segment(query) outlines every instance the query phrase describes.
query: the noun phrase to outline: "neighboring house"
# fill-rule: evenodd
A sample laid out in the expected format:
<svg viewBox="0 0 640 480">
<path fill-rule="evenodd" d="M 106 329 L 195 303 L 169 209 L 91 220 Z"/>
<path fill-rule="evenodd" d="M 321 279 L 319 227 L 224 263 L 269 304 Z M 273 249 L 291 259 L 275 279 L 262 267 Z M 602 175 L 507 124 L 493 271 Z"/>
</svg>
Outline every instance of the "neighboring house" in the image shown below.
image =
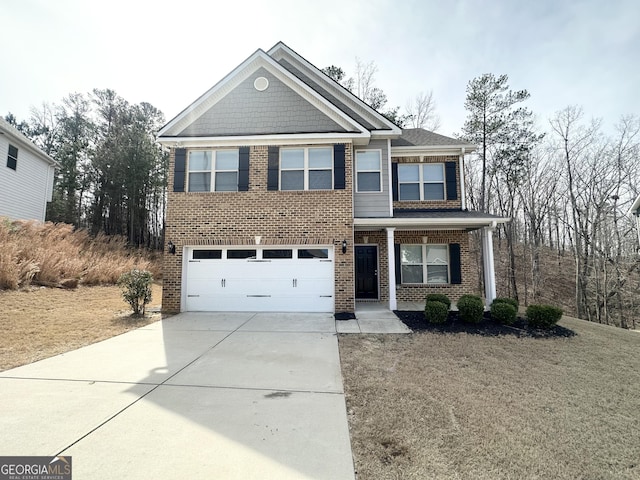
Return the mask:
<svg viewBox="0 0 640 480">
<path fill-rule="evenodd" d="M 168 247 L 163 270 L 163 310 L 168 311 L 283 311 L 354 312 L 356 300 L 379 300 L 396 310 L 398 301 L 423 301 L 427 292 L 442 292 L 456 300 L 463 294 L 474 292 L 469 245 L 469 231 L 483 229 L 487 301 L 495 297 L 492 230 L 507 219 L 466 209 L 462 167 L 464 155 L 474 150 L 473 145 L 420 129 L 402 130 L 338 84 L 281 42 L 267 52 L 258 50 L 159 131 L 159 141 L 170 149 L 170 175 L 165 237 Z"/>
<path fill-rule="evenodd" d="M 640 194 L 635 200 L 628 212 L 628 216 L 635 220 L 638 237 L 638 241 L 640 246 Z"/>
<path fill-rule="evenodd" d="M 37 147 L 25 136 L 14 127 L 0 117 L 0 172 L 0 215 L 14 219 L 45 221 L 46 206 L 52 199 L 54 172 L 56 161 Z"/>
</svg>

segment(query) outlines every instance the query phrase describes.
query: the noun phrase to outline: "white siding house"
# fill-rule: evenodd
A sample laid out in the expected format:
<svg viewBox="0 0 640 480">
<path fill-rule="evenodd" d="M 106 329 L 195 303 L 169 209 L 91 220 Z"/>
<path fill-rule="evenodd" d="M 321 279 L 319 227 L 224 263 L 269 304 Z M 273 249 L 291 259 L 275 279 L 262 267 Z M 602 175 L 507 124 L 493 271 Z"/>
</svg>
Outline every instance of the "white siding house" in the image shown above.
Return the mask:
<svg viewBox="0 0 640 480">
<path fill-rule="evenodd" d="M 41 150 L 26 137 L 10 124 L 0 117 L 0 216 L 18 219 L 45 221 L 46 203 L 52 200 L 55 160 Z"/>
<path fill-rule="evenodd" d="M 628 212 L 629 217 L 630 217 L 635 221 L 638 237 L 639 245 L 640 243 L 640 194 L 635 200 Z"/>
</svg>

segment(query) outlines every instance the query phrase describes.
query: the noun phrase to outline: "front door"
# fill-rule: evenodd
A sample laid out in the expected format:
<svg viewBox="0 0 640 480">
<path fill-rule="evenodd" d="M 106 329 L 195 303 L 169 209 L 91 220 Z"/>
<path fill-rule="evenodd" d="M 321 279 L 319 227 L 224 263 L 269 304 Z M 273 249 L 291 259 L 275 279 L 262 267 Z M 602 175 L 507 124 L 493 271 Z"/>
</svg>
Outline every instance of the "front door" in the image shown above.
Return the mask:
<svg viewBox="0 0 640 480">
<path fill-rule="evenodd" d="M 355 271 L 356 283 L 356 299 L 378 299 L 378 259 L 377 246 L 355 246 L 356 267 Z"/>
</svg>

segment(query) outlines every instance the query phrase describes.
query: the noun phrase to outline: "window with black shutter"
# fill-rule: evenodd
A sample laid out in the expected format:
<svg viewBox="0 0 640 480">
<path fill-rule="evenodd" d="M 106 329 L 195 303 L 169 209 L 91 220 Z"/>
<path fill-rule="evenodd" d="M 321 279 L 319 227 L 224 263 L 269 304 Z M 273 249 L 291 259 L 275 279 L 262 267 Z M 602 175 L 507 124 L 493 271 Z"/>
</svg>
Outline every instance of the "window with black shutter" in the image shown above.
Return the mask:
<svg viewBox="0 0 640 480">
<path fill-rule="evenodd" d="M 445 171 L 447 200 L 458 200 L 457 189 L 456 163 L 456 162 L 445 162 Z"/>
<path fill-rule="evenodd" d="M 182 148 L 177 148 L 175 151 L 174 178 L 173 192 L 184 192 L 185 184 L 186 160 L 186 149 Z"/>
<path fill-rule="evenodd" d="M 267 190 L 279 190 L 279 147 L 275 146 L 268 146 L 268 161 L 267 184 Z"/>
<path fill-rule="evenodd" d="M 239 150 L 239 160 L 238 183 L 238 191 L 249 191 L 249 147 L 241 147 Z"/>
<path fill-rule="evenodd" d="M 341 144 L 335 144 L 334 147 L 334 189 L 345 189 L 345 170 L 345 145 Z"/>
</svg>

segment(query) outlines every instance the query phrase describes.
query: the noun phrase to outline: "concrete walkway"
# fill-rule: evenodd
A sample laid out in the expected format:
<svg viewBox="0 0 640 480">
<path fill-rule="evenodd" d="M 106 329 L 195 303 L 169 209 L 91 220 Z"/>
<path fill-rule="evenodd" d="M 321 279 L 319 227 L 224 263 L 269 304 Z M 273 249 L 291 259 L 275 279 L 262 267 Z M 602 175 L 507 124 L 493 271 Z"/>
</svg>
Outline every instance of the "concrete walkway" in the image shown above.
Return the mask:
<svg viewBox="0 0 640 480">
<path fill-rule="evenodd" d="M 386 304 L 379 302 L 357 302 L 356 306 L 355 319 L 336 321 L 336 328 L 338 333 L 393 334 L 402 334 L 411 333 L 411 330 L 403 323 L 398 318 L 393 312 L 388 309 Z"/>
<path fill-rule="evenodd" d="M 237 313 L 229 314 L 181 314 L 88 347 L 0 373 L 0 455 L 72 455 L 74 479 L 151 479 L 200 478 L 231 479 L 354 479 L 354 474 L 338 351 L 335 322 L 331 314 L 269 314 Z"/>
</svg>

